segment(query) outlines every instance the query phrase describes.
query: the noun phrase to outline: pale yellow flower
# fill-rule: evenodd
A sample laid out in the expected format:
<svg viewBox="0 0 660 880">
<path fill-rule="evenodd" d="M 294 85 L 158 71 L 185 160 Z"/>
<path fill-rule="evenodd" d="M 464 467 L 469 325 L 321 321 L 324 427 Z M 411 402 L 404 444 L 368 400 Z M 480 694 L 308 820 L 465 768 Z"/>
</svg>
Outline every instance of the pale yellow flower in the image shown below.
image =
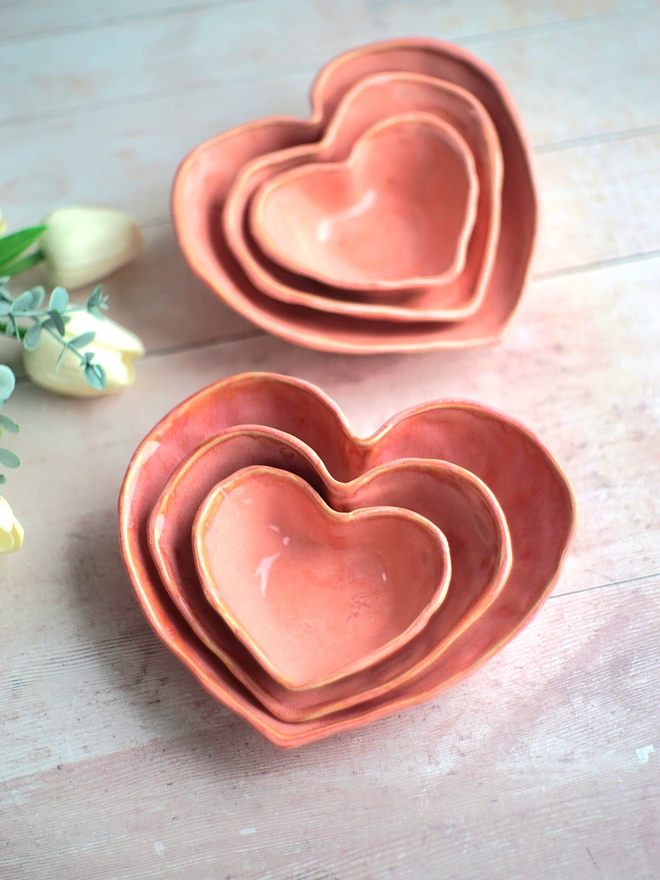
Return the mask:
<svg viewBox="0 0 660 880">
<path fill-rule="evenodd" d="M 74 289 L 99 281 L 136 258 L 143 246 L 143 233 L 140 223 L 128 213 L 114 209 L 85 206 L 72 206 L 56 210 L 44 218 L 43 223 L 49 227 L 39 240 L 39 248 L 44 256 L 46 272 L 49 280 L 53 285 L 60 285 L 68 289 Z"/>
<path fill-rule="evenodd" d="M 4 554 L 13 552 L 17 550 L 22 546 L 24 535 L 24 529 L 14 515 L 11 507 L 4 497 L 0 496 L 0 553 Z"/>
<path fill-rule="evenodd" d="M 38 345 L 35 351 L 24 350 L 23 357 L 26 372 L 33 382 L 51 391 L 70 396 L 93 397 L 120 391 L 134 382 L 133 361 L 144 356 L 145 348 L 140 337 L 108 318 L 100 319 L 84 311 L 70 313 L 70 320 L 66 325 L 65 340 L 70 340 L 91 330 L 96 333 L 94 341 L 82 349 L 82 353 L 94 352 L 94 363 L 104 368 L 106 376 L 106 384 L 104 389 L 95 388 L 87 382 L 78 357 L 69 350 L 65 353 L 58 370 L 54 369 L 62 351 L 62 343 L 43 330 Z"/>
</svg>

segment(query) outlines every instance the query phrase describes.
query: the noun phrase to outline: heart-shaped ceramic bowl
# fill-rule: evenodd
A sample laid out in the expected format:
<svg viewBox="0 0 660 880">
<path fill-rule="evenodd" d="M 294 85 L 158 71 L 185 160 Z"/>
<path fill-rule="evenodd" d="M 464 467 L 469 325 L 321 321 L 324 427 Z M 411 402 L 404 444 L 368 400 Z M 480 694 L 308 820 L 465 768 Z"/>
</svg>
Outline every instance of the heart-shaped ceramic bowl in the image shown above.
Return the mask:
<svg viewBox="0 0 660 880">
<path fill-rule="evenodd" d="M 410 113 L 389 117 L 366 131 L 353 145 L 349 156 L 344 162 L 326 163 L 314 162 L 275 176 L 257 190 L 250 206 L 250 228 L 255 241 L 271 259 L 292 271 L 341 289 L 385 292 L 448 284 L 462 272 L 475 219 L 479 186 L 473 157 L 467 144 L 452 126 L 432 114 Z"/>
<path fill-rule="evenodd" d="M 293 436 L 269 427 L 246 426 L 222 431 L 197 447 L 175 470 L 153 508 L 149 526 L 150 549 L 165 588 L 198 637 L 275 717 L 292 722 L 307 721 L 386 694 L 427 669 L 487 609 L 505 583 L 511 562 L 510 539 L 502 511 L 489 490 L 479 479 L 449 462 L 405 459 L 377 466 L 348 482 L 336 481 L 309 446 Z M 199 505 L 218 482 L 254 464 L 275 467 L 299 476 L 336 511 L 351 511 L 381 506 L 404 508 L 425 517 L 446 535 L 451 558 L 452 578 L 446 598 L 422 630 L 399 649 L 367 670 L 310 690 L 293 691 L 271 677 L 204 598 L 190 540 Z"/>
<path fill-rule="evenodd" d="M 419 351 L 491 344 L 499 341 L 511 321 L 527 279 L 537 227 L 537 202 L 531 164 L 531 154 L 520 119 L 504 84 L 484 63 L 460 47 L 432 39 L 406 39 L 365 46 L 340 56 L 323 69 L 312 90 L 313 116 L 308 120 L 281 117 L 256 121 L 219 135 L 196 148 L 180 166 L 173 189 L 172 210 L 180 245 L 191 267 L 221 299 L 257 325 L 289 341 L 315 349 L 356 354 L 401 351 Z M 223 232 L 222 217 L 229 191 L 240 171 L 251 161 L 270 152 L 317 141 L 322 138 L 339 103 L 348 90 L 366 76 L 385 71 L 419 73 L 462 87 L 481 103 L 495 126 L 501 150 L 504 170 L 501 199 L 501 226 L 490 275 L 480 307 L 465 320 L 444 323 L 375 321 L 344 315 L 336 315 L 280 302 L 260 292 L 234 258 Z"/>
<path fill-rule="evenodd" d="M 570 486 L 554 459 L 536 437 L 522 425 L 482 405 L 467 401 L 440 401 L 412 408 L 394 417 L 369 439 L 355 437 L 336 405 L 317 388 L 300 380 L 269 374 L 243 374 L 215 383 L 179 405 L 148 434 L 132 458 L 121 490 L 119 516 L 121 546 L 127 569 L 143 611 L 160 638 L 176 653 L 214 697 L 247 720 L 275 745 L 290 748 L 351 728 L 431 698 L 474 672 L 532 619 L 552 589 L 574 537 L 576 522 L 575 506 Z M 472 473 L 489 487 L 504 512 L 511 537 L 513 562 L 510 575 L 486 612 L 475 619 L 434 662 L 393 690 L 340 711 L 294 724 L 277 718 L 242 683 L 218 655 L 192 628 L 179 603 L 175 604 L 151 557 L 149 546 L 149 520 L 152 509 L 181 461 L 215 432 L 245 424 L 264 424 L 295 436 L 316 451 L 335 480 L 347 482 L 372 468 L 406 457 L 446 460 Z M 443 607 L 450 601 L 451 586 Z"/>
<path fill-rule="evenodd" d="M 334 512 L 302 478 L 281 469 L 252 465 L 216 485 L 199 508 L 193 527 L 193 544 L 199 577 L 207 600 L 272 677 L 290 689 L 314 689 L 370 667 L 404 645 L 421 630 L 446 597 L 451 571 L 447 540 L 440 530 L 425 518 L 401 508 L 371 507 L 349 512 Z"/>
<path fill-rule="evenodd" d="M 502 180 L 502 161 L 495 127 L 481 104 L 464 89 L 427 76 L 407 73 L 380 73 L 359 80 L 347 93 L 338 106 L 326 133 L 320 142 L 268 153 L 246 165 L 236 179 L 229 193 L 223 214 L 224 231 L 231 250 L 256 288 L 277 300 L 326 312 L 372 320 L 393 320 L 398 322 L 464 320 L 478 309 L 486 292 L 493 264 L 500 227 L 500 195 Z M 356 291 L 348 292 L 313 281 L 283 269 L 264 254 L 253 240 L 248 221 L 254 195 L 276 177 L 312 163 L 324 163 L 344 160 L 355 142 L 373 127 L 411 108 L 434 116 L 452 127 L 468 146 L 474 158 L 478 189 L 475 224 L 469 242 L 465 268 L 453 282 L 440 285 L 428 285 L 415 291 L 390 292 L 381 303 L 374 294 L 367 296 Z"/>
</svg>

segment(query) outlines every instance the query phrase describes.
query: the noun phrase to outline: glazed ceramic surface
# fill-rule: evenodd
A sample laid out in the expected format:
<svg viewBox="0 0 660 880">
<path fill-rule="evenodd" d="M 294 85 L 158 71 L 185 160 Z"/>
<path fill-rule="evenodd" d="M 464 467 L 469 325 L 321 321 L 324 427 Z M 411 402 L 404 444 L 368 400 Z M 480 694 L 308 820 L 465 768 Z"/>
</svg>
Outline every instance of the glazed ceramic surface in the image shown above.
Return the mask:
<svg viewBox="0 0 660 880">
<path fill-rule="evenodd" d="M 427 520 L 404 509 L 376 507 L 343 513 L 334 512 L 303 479 L 286 471 L 265 467 L 248 467 L 214 487 L 200 507 L 193 528 L 193 543 L 198 572 L 206 598 L 271 676 L 290 689 L 318 687 L 368 667 L 397 649 L 421 630 L 446 595 L 451 569 L 447 542 L 440 530 Z"/>
<path fill-rule="evenodd" d="M 502 81 L 480 61 L 460 47 L 434 40 L 416 39 L 373 44 L 341 56 L 324 68 L 312 90 L 313 117 L 307 121 L 284 118 L 265 119 L 227 132 L 199 146 L 181 165 L 174 185 L 172 207 L 180 244 L 192 268 L 222 299 L 256 324 L 295 343 L 322 350 L 361 353 L 392 351 L 417 351 L 488 344 L 500 339 L 517 306 L 528 274 L 537 225 L 537 205 L 529 148 L 514 106 Z M 319 140 L 343 95 L 363 77 L 386 70 L 419 73 L 463 87 L 481 103 L 494 124 L 500 144 L 504 170 L 502 187 L 500 232 L 490 277 L 481 306 L 466 320 L 441 324 L 370 321 L 328 314 L 279 302 L 257 291 L 231 254 L 222 230 L 222 215 L 230 188 L 245 164 L 265 153 Z"/>
<path fill-rule="evenodd" d="M 165 587 L 197 635 L 276 718 L 294 722 L 319 717 L 386 693 L 427 668 L 472 621 L 485 611 L 503 585 L 511 563 L 510 539 L 500 506 L 480 480 L 449 462 L 405 459 L 377 466 L 349 482 L 336 481 L 316 454 L 305 443 L 279 430 L 263 427 L 247 426 L 226 430 L 198 446 L 174 472 L 153 509 L 148 530 L 152 555 Z M 449 589 L 441 608 L 431 616 L 426 626 L 399 650 L 363 672 L 312 690 L 293 692 L 269 676 L 204 597 L 189 538 L 200 504 L 220 479 L 224 479 L 242 468 L 258 464 L 277 467 L 300 476 L 335 510 L 348 511 L 377 506 L 401 507 L 422 515 L 441 530 L 448 540 L 452 571 Z"/>
<path fill-rule="evenodd" d="M 380 73 L 361 79 L 351 88 L 338 106 L 326 133 L 320 142 L 284 150 L 269 152 L 250 163 L 238 175 L 229 193 L 223 214 L 224 230 L 230 248 L 256 288 L 281 301 L 339 315 L 350 315 L 364 319 L 405 322 L 463 320 L 478 309 L 485 295 L 492 268 L 500 227 L 500 195 L 502 180 L 502 160 L 496 131 L 487 113 L 478 101 L 462 88 L 423 75 L 407 73 Z M 355 291 L 350 293 L 286 271 L 265 256 L 253 242 L 246 218 L 253 194 L 275 177 L 311 162 L 334 162 L 346 159 L 353 144 L 373 126 L 409 108 L 430 113 L 449 124 L 465 141 L 474 157 L 479 190 L 476 211 L 476 223 L 471 235 L 464 269 L 452 283 L 432 285 L 413 291 L 390 292 L 383 302 Z"/>
<path fill-rule="evenodd" d="M 120 538 L 127 569 L 144 613 L 159 635 L 218 700 L 249 721 L 273 743 L 288 748 L 367 723 L 373 719 L 433 697 L 476 670 L 532 619 L 553 587 L 575 533 L 575 506 L 570 486 L 555 461 L 535 436 L 520 424 L 481 405 L 465 401 L 441 401 L 413 408 L 393 418 L 369 439 L 355 437 L 337 407 L 315 387 L 296 379 L 266 374 L 244 374 L 216 383 L 178 406 L 148 434 L 131 461 L 120 495 Z M 148 523 L 151 511 L 179 463 L 214 432 L 234 426 L 261 423 L 291 434 L 315 450 L 336 482 L 348 482 L 375 467 L 406 457 L 445 460 L 465 469 L 486 484 L 499 503 L 510 532 L 513 562 L 509 576 L 484 614 L 478 615 L 434 662 L 390 692 L 325 716 L 294 724 L 277 718 L 239 682 L 228 666 L 195 633 L 169 595 L 149 552 Z M 442 609 L 448 606 L 452 592 L 451 585 Z"/>
<path fill-rule="evenodd" d="M 448 284 L 464 269 L 467 248 L 476 215 L 478 184 L 474 160 L 467 144 L 454 128 L 431 114 L 416 113 L 390 117 L 371 128 L 354 143 L 349 158 L 340 163 L 313 163 L 276 176 L 261 187 L 252 199 L 250 221 L 252 235 L 269 258 L 292 270 L 330 285 L 351 290 L 385 291 Z"/>
</svg>

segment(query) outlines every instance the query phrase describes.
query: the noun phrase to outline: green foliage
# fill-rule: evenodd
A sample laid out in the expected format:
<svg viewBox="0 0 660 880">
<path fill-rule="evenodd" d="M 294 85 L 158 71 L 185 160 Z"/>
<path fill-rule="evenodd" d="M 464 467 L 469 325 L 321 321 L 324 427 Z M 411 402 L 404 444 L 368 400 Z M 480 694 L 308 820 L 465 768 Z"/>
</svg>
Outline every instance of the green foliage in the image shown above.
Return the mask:
<svg viewBox="0 0 660 880">
<path fill-rule="evenodd" d="M 9 399 L 14 390 L 16 382 L 13 371 L 7 365 L 0 365 L 0 402 L 4 402 Z"/>
<path fill-rule="evenodd" d="M 24 269 L 17 268 L 17 260 L 28 248 L 32 246 L 47 229 L 45 224 L 21 230 L 0 238 L 0 274 L 7 276 L 16 274 Z M 32 260 L 38 262 L 34 254 Z M 41 254 L 38 259 L 42 259 Z"/>
<path fill-rule="evenodd" d="M 72 312 L 86 311 L 99 320 L 103 320 L 102 311 L 107 311 L 108 307 L 100 285 L 95 288 L 84 306 L 73 306 L 69 304 L 69 295 L 65 288 L 58 286 L 51 292 L 46 310 L 42 308 L 45 298 L 44 287 L 35 287 L 14 298 L 5 285 L 7 276 L 0 278 L 0 328 L 8 336 L 21 340 L 26 351 L 33 352 L 38 348 L 43 332 L 48 333 L 63 346 L 54 369 L 59 369 L 63 358 L 68 350 L 77 356 L 87 382 L 94 388 L 102 390 L 106 383 L 106 373 L 100 365 L 92 363 L 93 353 L 83 354 L 81 350 L 92 344 L 96 335 L 94 331 L 87 331 L 70 340 L 65 339 L 66 327 Z M 28 328 L 20 326 L 19 320 L 27 320 L 32 322 Z M 0 378 L 0 400 L 3 385 Z"/>
<path fill-rule="evenodd" d="M 13 392 L 15 387 L 16 381 L 12 370 L 7 365 L 0 365 L 0 409 Z M 16 454 L 5 448 L 0 447 L 0 464 L 8 468 L 17 468 L 20 464 L 20 460 Z M 0 413 L 0 435 L 3 429 L 11 433 L 19 433 L 19 427 L 14 421 L 2 413 Z M 0 473 L 0 484 L 6 483 L 6 477 Z"/>
</svg>

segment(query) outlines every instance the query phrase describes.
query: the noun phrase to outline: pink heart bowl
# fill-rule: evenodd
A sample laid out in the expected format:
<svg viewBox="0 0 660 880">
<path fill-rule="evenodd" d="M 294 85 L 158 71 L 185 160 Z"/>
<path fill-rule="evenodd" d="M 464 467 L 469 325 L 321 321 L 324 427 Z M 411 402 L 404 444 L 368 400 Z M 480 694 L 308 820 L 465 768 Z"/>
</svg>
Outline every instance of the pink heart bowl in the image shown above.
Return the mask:
<svg viewBox="0 0 660 880">
<path fill-rule="evenodd" d="M 184 160 L 175 179 L 171 207 L 180 244 L 191 267 L 219 297 L 257 325 L 292 342 L 312 348 L 356 354 L 397 351 L 418 351 L 490 344 L 500 340 L 517 307 L 528 273 L 537 226 L 537 201 L 531 166 L 531 152 L 512 102 L 502 81 L 473 55 L 452 44 L 426 39 L 405 39 L 366 46 L 340 56 L 323 68 L 312 89 L 313 116 L 308 120 L 281 117 L 257 121 L 222 134 L 199 146 Z M 350 88 L 369 75 L 386 71 L 422 74 L 463 88 L 483 106 L 497 132 L 503 164 L 500 233 L 492 257 L 492 267 L 480 306 L 465 320 L 437 322 L 421 321 L 371 320 L 354 315 L 334 314 L 277 300 L 259 290 L 233 255 L 223 229 L 223 214 L 230 190 L 241 170 L 251 161 L 272 152 L 319 141 L 327 130 L 339 103 Z"/>
<path fill-rule="evenodd" d="M 175 469 L 152 510 L 148 528 L 150 551 L 166 590 L 196 635 L 208 646 L 233 674 L 275 717 L 289 722 L 307 721 L 383 695 L 424 671 L 489 607 L 506 581 L 511 565 L 511 544 L 503 512 L 491 492 L 477 477 L 448 462 L 414 458 L 382 463 L 346 483 L 333 478 L 314 450 L 294 436 L 272 428 L 247 426 L 223 430 L 195 448 Z M 408 509 L 424 517 L 446 535 L 451 559 L 451 586 L 440 609 L 432 615 L 424 628 L 403 646 L 367 670 L 343 677 L 323 686 L 299 692 L 284 687 L 266 672 L 204 596 L 190 540 L 200 505 L 217 484 L 243 468 L 260 464 L 285 470 L 302 478 L 337 512 L 384 506 Z"/>
<path fill-rule="evenodd" d="M 390 654 L 420 632 L 446 596 L 451 570 L 447 540 L 439 529 L 423 517 L 401 508 L 374 507 L 348 512 L 334 512 L 302 478 L 277 468 L 253 466 L 242 470 L 215 486 L 198 511 L 193 528 L 193 543 L 197 568 L 206 598 L 274 680 L 291 689 L 313 689 L 369 667 Z"/>
<path fill-rule="evenodd" d="M 408 321 L 459 321 L 474 313 L 483 301 L 492 269 L 500 225 L 500 195 L 502 180 L 502 160 L 496 131 L 483 106 L 462 88 L 427 76 L 409 73 L 379 73 L 360 79 L 341 100 L 323 137 L 320 142 L 268 153 L 246 165 L 236 178 L 228 196 L 223 214 L 224 232 L 231 251 L 257 289 L 278 300 L 326 312 L 375 320 Z M 411 109 L 429 114 L 451 126 L 467 145 L 474 158 L 478 187 L 475 226 L 470 237 L 465 269 L 451 282 L 397 293 L 391 290 L 381 303 L 376 295 L 333 288 L 283 269 L 261 252 L 252 238 L 247 220 L 254 194 L 275 177 L 310 163 L 338 162 L 346 159 L 353 144 L 374 126 Z"/>
<path fill-rule="evenodd" d="M 532 433 L 515 421 L 475 402 L 444 400 L 418 406 L 395 416 L 369 439 L 355 437 L 336 405 L 312 384 L 287 377 L 254 373 L 231 377 L 202 390 L 174 409 L 144 439 L 130 462 L 120 495 L 119 524 L 122 552 L 138 601 L 155 631 L 217 700 L 245 719 L 274 744 L 290 749 L 343 730 L 353 729 L 385 715 L 432 698 L 475 671 L 519 632 L 535 615 L 554 586 L 576 530 L 575 505 L 570 485 L 552 456 Z M 174 473 L 195 450 L 219 432 L 242 425 L 263 425 L 288 434 L 313 450 L 312 464 L 301 461 L 300 466 L 319 474 L 319 461 L 337 486 L 362 478 L 369 487 L 369 471 L 382 467 L 396 469 L 401 458 L 448 462 L 473 474 L 497 500 L 511 535 L 511 569 L 484 612 L 471 621 L 433 661 L 392 689 L 337 711 L 298 722 L 282 720 L 266 707 L 194 629 L 171 594 L 150 554 L 150 516 Z M 378 490 L 372 500 L 367 491 L 358 507 L 375 506 L 387 494 Z M 441 614 L 451 600 L 452 582 L 437 614 Z M 193 516 L 217 477 L 193 510 Z M 168 516 L 160 525 L 168 530 Z"/>
<path fill-rule="evenodd" d="M 413 113 L 390 117 L 371 128 L 354 143 L 348 160 L 334 163 L 312 163 L 278 175 L 261 186 L 251 202 L 250 225 L 254 239 L 271 259 L 287 268 L 335 287 L 359 290 L 384 291 L 447 284 L 462 272 L 476 215 L 478 184 L 474 159 L 466 142 L 450 125 L 431 114 Z"/>
</svg>

